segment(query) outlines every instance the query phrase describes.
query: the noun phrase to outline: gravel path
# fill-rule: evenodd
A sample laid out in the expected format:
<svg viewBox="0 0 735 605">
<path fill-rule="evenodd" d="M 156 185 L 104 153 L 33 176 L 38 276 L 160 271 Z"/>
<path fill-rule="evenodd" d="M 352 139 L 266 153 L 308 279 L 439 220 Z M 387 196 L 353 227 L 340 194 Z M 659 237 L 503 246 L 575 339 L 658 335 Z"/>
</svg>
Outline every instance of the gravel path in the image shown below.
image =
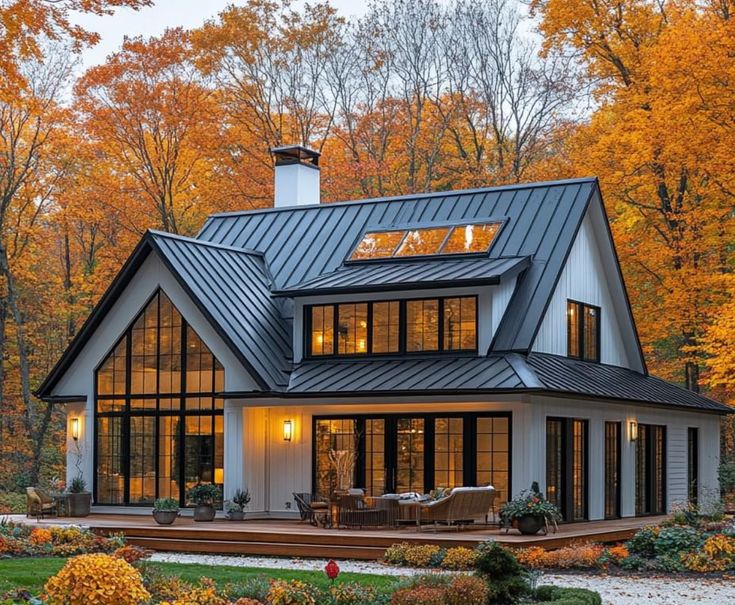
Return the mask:
<svg viewBox="0 0 735 605">
<path fill-rule="evenodd" d="M 735 581 L 731 580 L 707 578 L 690 578 L 623 576 L 611 576 L 588 574 L 543 574 L 538 583 L 592 589 L 602 594 L 604 605 L 702 605 L 735 605 Z M 317 559 L 206 555 L 178 553 L 153 553 L 151 561 L 227 566 L 301 570 L 323 570 L 326 561 Z M 425 570 L 388 566 L 372 561 L 345 560 L 339 562 L 341 571 L 385 575 L 405 576 L 426 573 Z"/>
</svg>

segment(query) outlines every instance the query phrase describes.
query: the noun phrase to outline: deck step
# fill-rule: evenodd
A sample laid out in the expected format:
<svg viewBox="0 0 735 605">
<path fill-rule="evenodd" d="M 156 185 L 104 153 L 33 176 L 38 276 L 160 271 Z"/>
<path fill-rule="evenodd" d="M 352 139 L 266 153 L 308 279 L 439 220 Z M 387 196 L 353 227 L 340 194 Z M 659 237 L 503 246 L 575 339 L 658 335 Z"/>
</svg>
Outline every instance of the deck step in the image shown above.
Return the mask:
<svg viewBox="0 0 735 605">
<path fill-rule="evenodd" d="M 181 539 L 162 537 L 131 537 L 126 538 L 128 543 L 156 551 L 166 551 L 202 553 L 250 555 L 290 557 L 299 557 L 372 560 L 380 560 L 383 556 L 386 548 L 363 546 L 341 546 L 310 544 L 261 542 L 234 540 L 224 541 L 204 541 L 199 538 Z"/>
</svg>

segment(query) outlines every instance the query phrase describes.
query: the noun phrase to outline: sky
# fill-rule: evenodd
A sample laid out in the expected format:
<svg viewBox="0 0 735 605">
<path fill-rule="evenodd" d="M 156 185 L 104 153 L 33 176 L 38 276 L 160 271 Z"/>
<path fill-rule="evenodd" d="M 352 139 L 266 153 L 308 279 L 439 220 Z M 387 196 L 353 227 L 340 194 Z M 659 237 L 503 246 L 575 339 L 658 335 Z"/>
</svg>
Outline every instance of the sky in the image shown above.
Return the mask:
<svg viewBox="0 0 735 605">
<path fill-rule="evenodd" d="M 199 26 L 207 19 L 215 16 L 229 4 L 246 4 L 241 0 L 155 0 L 154 6 L 135 11 L 128 8 L 118 9 L 114 16 L 102 16 L 78 15 L 74 21 L 89 30 L 99 33 L 102 38 L 97 45 L 84 51 L 81 58 L 83 69 L 103 63 L 106 57 L 120 47 L 125 35 L 150 37 L 161 34 L 167 27 L 181 26 L 187 29 Z M 367 11 L 367 0 L 331 0 L 331 4 L 345 17 L 359 17 Z M 304 1 L 301 0 L 294 5 L 298 6 Z"/>
</svg>

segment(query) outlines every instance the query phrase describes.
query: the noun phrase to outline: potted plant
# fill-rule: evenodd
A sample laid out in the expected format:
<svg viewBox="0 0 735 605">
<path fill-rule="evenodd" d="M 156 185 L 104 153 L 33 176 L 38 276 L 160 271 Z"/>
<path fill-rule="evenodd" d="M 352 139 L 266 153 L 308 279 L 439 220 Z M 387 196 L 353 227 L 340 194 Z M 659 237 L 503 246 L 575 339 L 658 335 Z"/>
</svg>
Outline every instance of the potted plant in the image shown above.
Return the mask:
<svg viewBox="0 0 735 605">
<path fill-rule="evenodd" d="M 69 514 L 73 517 L 85 517 L 90 514 L 91 502 L 91 493 L 86 490 L 86 482 L 80 474 L 71 481 L 69 488 L 68 499 Z"/>
<path fill-rule="evenodd" d="M 171 525 L 177 519 L 179 512 L 179 504 L 176 499 L 168 497 L 169 498 L 159 498 L 154 501 L 153 512 L 153 516 L 156 522 L 161 525 Z"/>
<path fill-rule="evenodd" d="M 251 498 L 248 490 L 242 490 L 238 488 L 227 505 L 227 519 L 240 521 L 244 519 L 245 513 L 245 509 L 249 503 Z"/>
<path fill-rule="evenodd" d="M 195 502 L 194 517 L 194 521 L 212 521 L 215 516 L 215 502 L 221 498 L 220 488 L 214 484 L 205 484 L 199 483 L 188 489 L 188 498 Z"/>
<path fill-rule="evenodd" d="M 545 499 L 538 487 L 538 483 L 534 482 L 529 490 L 525 490 L 501 507 L 500 515 L 506 530 L 510 527 L 518 529 L 523 535 L 534 535 L 547 527 L 549 523 L 555 523 L 562 518 L 557 506 Z"/>
</svg>

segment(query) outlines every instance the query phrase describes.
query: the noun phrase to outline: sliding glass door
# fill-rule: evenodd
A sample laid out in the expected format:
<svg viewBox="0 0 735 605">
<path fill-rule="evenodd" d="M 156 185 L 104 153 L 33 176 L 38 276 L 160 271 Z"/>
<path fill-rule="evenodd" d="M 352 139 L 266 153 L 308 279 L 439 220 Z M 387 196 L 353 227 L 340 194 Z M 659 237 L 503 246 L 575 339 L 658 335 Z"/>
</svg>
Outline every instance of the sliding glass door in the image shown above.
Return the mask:
<svg viewBox="0 0 735 605">
<path fill-rule="evenodd" d="M 657 514 L 664 514 L 666 509 L 665 486 L 665 462 L 666 428 L 660 425 L 638 424 L 638 437 L 636 445 L 636 515 Z"/>
<path fill-rule="evenodd" d="M 498 490 L 500 502 L 507 500 L 510 484 L 510 414 L 448 414 L 384 415 L 357 415 L 346 417 L 319 417 L 314 419 L 314 467 L 313 490 L 320 495 L 330 495 L 336 488 L 336 477 L 329 462 L 329 451 L 337 449 L 353 449 L 356 453 L 354 485 L 365 489 L 366 493 L 377 496 L 387 493 L 417 492 L 424 493 L 432 489 L 492 484 Z"/>
<path fill-rule="evenodd" d="M 547 418 L 546 469 L 547 498 L 559 507 L 565 521 L 580 521 L 587 518 L 588 491 L 587 487 L 588 461 L 588 425 L 586 420 L 566 418 Z"/>
</svg>

